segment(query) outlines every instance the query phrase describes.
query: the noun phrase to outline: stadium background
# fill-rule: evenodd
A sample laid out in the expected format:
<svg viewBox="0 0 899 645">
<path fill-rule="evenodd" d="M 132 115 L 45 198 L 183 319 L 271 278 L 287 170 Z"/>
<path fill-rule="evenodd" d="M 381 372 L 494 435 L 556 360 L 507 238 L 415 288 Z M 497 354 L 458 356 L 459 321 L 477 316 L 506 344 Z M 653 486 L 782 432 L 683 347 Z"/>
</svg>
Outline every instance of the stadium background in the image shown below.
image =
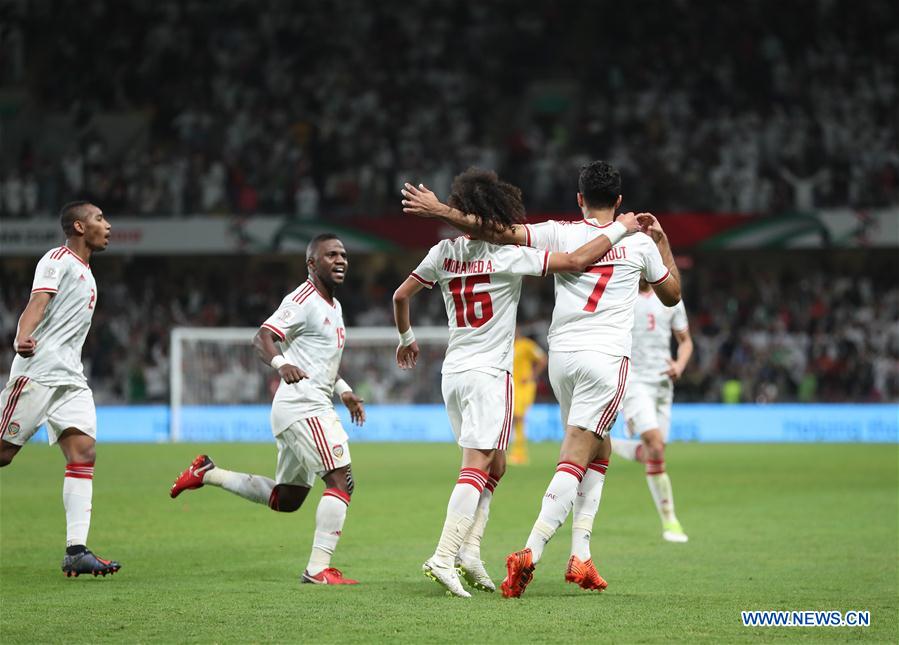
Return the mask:
<svg viewBox="0 0 899 645">
<path fill-rule="evenodd" d="M 92 261 L 101 294 L 83 359 L 100 411 L 100 442 L 166 442 L 170 437 L 170 333 L 175 326 L 240 327 L 257 325 L 304 275 L 303 250 L 309 237 L 326 230 L 340 233 L 351 252 L 348 282 L 340 294 L 348 327 L 391 325 L 390 295 L 431 244 L 454 232 L 400 214 L 398 190 L 404 180 L 422 181 L 445 197 L 453 175 L 471 165 L 492 168 L 523 189 L 530 220 L 576 219 L 576 171 L 587 159 L 606 158 L 623 170 L 625 209 L 657 212 L 676 249 L 696 352 L 675 392 L 673 439 L 686 441 L 888 443 L 899 442 L 899 291 L 895 279 L 899 246 L 899 21 L 894 3 L 826 1 L 719 3 L 504 2 L 476 3 L 423 0 L 318 3 L 268 2 L 19 2 L 6 5 L 0 44 L 0 380 L 6 381 L 17 317 L 27 300 L 34 264 L 43 252 L 62 241 L 55 213 L 68 199 L 89 198 L 103 208 L 114 227 L 110 249 Z M 369 401 L 369 429 L 351 432 L 353 441 L 448 441 L 450 437 L 439 395 L 439 355 L 435 352 L 414 376 L 398 372 L 385 352 L 353 348 L 351 335 L 342 373 Z M 267 423 L 270 374 L 259 362 L 223 355 L 195 377 L 206 387 L 182 438 L 193 441 L 270 441 Z M 552 281 L 527 280 L 518 321 L 543 344 L 552 306 Z M 558 438 L 557 410 L 543 381 L 528 424 L 534 439 Z M 441 299 L 432 293 L 413 303 L 415 325 L 445 324 Z M 894 500 L 881 517 L 897 523 Z M 895 464 L 885 470 L 888 488 L 895 479 Z"/>
</svg>

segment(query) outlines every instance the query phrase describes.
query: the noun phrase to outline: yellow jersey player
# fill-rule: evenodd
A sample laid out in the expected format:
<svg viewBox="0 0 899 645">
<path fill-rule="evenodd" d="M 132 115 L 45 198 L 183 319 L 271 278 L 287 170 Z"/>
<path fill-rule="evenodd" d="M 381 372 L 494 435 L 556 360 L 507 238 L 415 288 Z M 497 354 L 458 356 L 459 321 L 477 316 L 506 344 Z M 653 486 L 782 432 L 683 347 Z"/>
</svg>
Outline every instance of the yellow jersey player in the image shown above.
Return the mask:
<svg viewBox="0 0 899 645">
<path fill-rule="evenodd" d="M 526 465 L 529 461 L 525 423 L 526 414 L 535 401 L 537 388 L 537 380 L 545 369 L 548 362 L 547 355 L 538 343 L 521 333 L 517 327 L 513 352 L 513 378 L 515 390 L 513 418 L 514 430 L 514 437 L 508 463 L 515 465 Z"/>
</svg>

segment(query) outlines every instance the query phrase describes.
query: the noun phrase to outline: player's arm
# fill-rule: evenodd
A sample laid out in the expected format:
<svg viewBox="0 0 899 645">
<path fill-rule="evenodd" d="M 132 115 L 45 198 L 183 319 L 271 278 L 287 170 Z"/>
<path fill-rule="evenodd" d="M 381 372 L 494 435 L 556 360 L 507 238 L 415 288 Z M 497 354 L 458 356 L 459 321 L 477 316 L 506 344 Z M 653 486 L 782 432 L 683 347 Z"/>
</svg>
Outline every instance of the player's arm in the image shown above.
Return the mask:
<svg viewBox="0 0 899 645">
<path fill-rule="evenodd" d="M 334 391 L 338 394 L 344 404 L 350 413 L 352 422 L 358 426 L 362 426 L 366 419 L 365 409 L 363 405 L 364 400 L 354 393 L 352 389 L 346 381 L 338 374 L 334 387 Z"/>
<path fill-rule="evenodd" d="M 484 226 L 481 218 L 475 214 L 466 214 L 439 201 L 434 193 L 421 184 L 417 188 L 406 182 L 404 189 L 401 191 L 404 198 L 402 202 L 404 213 L 426 218 L 436 218 L 441 220 L 473 238 L 499 244 L 527 244 L 527 234 L 524 225 L 514 225 L 510 228 L 500 230 Z"/>
<path fill-rule="evenodd" d="M 676 305 L 681 300 L 681 284 L 680 277 L 667 236 L 656 218 L 648 213 L 640 213 L 638 219 L 642 230 L 651 237 L 656 244 L 663 261 L 668 271 L 668 275 L 657 283 L 650 282 L 653 289 L 663 304 L 670 307 Z"/>
<path fill-rule="evenodd" d="M 675 360 L 668 359 L 668 368 L 664 373 L 674 380 L 679 379 L 691 357 L 693 352 L 693 341 L 688 327 L 681 330 L 672 330 L 677 343 L 677 350 Z"/>
<path fill-rule="evenodd" d="M 283 339 L 276 335 L 274 331 L 266 327 L 261 327 L 254 336 L 253 345 L 260 359 L 277 370 L 282 379 L 289 384 L 296 383 L 309 377 L 302 369 L 287 362 L 286 358 L 282 354 L 275 343 Z"/>
<path fill-rule="evenodd" d="M 409 369 L 415 366 L 419 353 L 419 347 L 415 339 L 411 326 L 410 299 L 423 288 L 422 283 L 410 275 L 393 294 L 393 304 L 395 324 L 400 338 L 396 353 L 397 365 L 403 369 Z"/>
<path fill-rule="evenodd" d="M 15 351 L 24 358 L 28 358 L 34 355 L 37 347 L 37 341 L 32 335 L 44 316 L 48 305 L 53 294 L 46 291 L 37 291 L 32 293 L 28 302 L 19 319 L 16 335 L 13 346 Z"/>
<path fill-rule="evenodd" d="M 624 237 L 640 230 L 640 226 L 637 217 L 634 213 L 630 212 L 618 217 L 616 221 L 607 227 L 602 234 L 570 253 L 554 252 L 549 255 L 547 273 L 569 273 L 585 271 L 599 260 L 616 244 Z"/>
</svg>

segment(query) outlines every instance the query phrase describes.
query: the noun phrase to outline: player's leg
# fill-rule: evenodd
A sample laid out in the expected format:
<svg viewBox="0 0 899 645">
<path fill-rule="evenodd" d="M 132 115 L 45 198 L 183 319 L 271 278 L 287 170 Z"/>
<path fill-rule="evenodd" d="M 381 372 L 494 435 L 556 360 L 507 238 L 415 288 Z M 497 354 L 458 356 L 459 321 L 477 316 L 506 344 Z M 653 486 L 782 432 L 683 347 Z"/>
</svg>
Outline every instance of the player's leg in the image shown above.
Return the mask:
<svg viewBox="0 0 899 645">
<path fill-rule="evenodd" d="M 50 443 L 58 443 L 66 461 L 63 489 L 63 499 L 66 517 L 66 552 L 61 570 L 68 576 L 76 576 L 89 573 L 95 576 L 115 573 L 122 567 L 118 562 L 106 560 L 97 556 L 86 547 L 92 515 L 93 476 L 96 457 L 96 414 L 92 394 L 88 388 L 55 388 L 48 405 L 47 428 Z"/>
<path fill-rule="evenodd" d="M 186 490 L 193 490 L 208 485 L 219 487 L 252 502 L 269 505 L 274 510 L 283 510 L 272 506 L 272 495 L 276 485 L 272 479 L 259 475 L 231 471 L 216 465 L 208 455 L 201 454 L 177 477 L 170 490 L 170 497 L 175 498 Z M 293 505 L 298 493 L 283 491 L 282 496 L 284 510 Z"/>
<path fill-rule="evenodd" d="M 687 542 L 688 538 L 676 516 L 671 482 L 665 466 L 665 449 L 670 419 L 670 391 L 667 397 L 663 391 L 659 404 L 656 409 L 659 427 L 646 431 L 640 435 L 645 456 L 647 484 L 663 525 L 663 537 L 666 541 L 680 543 Z"/>
<path fill-rule="evenodd" d="M 472 526 L 468 534 L 465 538 L 456 559 L 457 569 L 464 580 L 472 587 L 481 591 L 495 591 L 495 586 L 484 566 L 481 556 L 481 543 L 489 518 L 490 508 L 497 486 L 505 473 L 506 465 L 506 455 L 504 450 L 496 450 L 488 470 L 489 476 L 479 499 Z"/>
<path fill-rule="evenodd" d="M 342 533 L 354 487 L 348 438 L 336 413 L 332 413 L 304 420 L 311 431 L 302 437 L 307 440 L 302 449 L 306 459 L 306 470 L 313 476 L 318 472 L 326 485 L 316 511 L 316 521 L 312 548 L 308 562 L 301 579 L 303 583 L 322 584 L 358 584 L 356 580 L 345 578 L 340 570 L 331 566 L 331 560 Z"/>
<path fill-rule="evenodd" d="M 645 430 L 658 427 L 658 423 L 656 419 L 654 403 L 651 394 L 651 387 L 641 382 L 633 382 L 628 385 L 623 404 L 623 411 L 626 422 L 627 439 L 613 438 L 612 443 L 612 450 L 618 455 L 630 461 L 645 463 L 646 457 L 640 435 Z"/>
<path fill-rule="evenodd" d="M 42 422 L 49 397 L 48 389 L 24 377 L 11 378 L 0 394 L 0 468 L 9 465 L 23 445 L 34 433 Z"/>
</svg>

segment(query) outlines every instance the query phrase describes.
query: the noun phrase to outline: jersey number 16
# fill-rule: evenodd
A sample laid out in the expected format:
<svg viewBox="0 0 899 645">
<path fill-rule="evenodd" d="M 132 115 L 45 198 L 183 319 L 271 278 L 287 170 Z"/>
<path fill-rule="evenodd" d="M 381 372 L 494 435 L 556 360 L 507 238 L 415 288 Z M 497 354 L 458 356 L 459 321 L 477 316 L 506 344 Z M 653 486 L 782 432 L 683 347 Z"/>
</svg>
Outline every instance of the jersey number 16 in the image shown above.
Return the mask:
<svg viewBox="0 0 899 645">
<path fill-rule="evenodd" d="M 490 284 L 490 275 L 473 275 L 466 278 L 458 277 L 450 281 L 448 285 L 455 306 L 456 322 L 458 328 L 468 326 L 477 328 L 483 325 L 493 317 L 493 306 L 490 294 L 485 292 L 475 293 L 473 288 L 478 284 Z M 480 303 L 480 317 L 478 314 L 475 305 Z"/>
</svg>

